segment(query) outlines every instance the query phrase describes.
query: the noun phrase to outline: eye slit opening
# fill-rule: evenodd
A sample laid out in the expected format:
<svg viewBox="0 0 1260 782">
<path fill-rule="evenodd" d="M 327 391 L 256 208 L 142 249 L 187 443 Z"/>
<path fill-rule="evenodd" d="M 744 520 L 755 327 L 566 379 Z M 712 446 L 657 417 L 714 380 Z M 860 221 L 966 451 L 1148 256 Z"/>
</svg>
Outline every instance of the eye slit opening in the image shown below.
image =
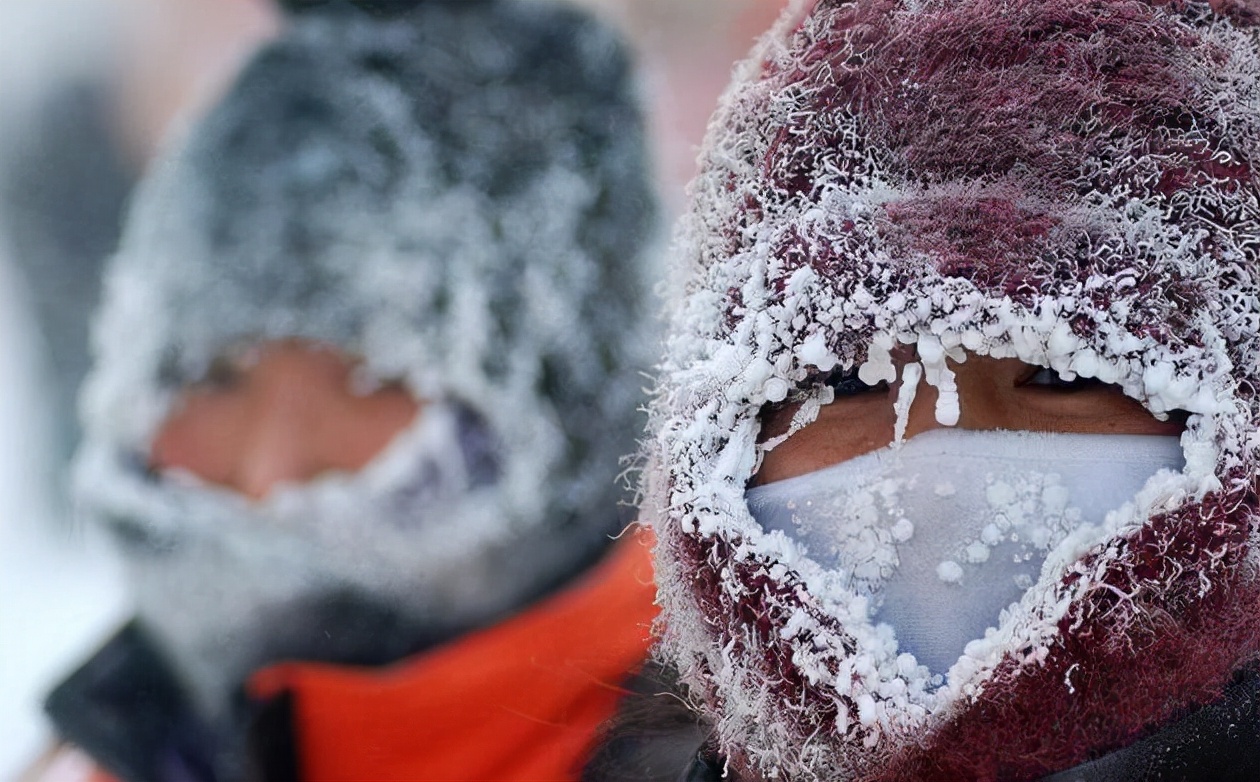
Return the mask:
<svg viewBox="0 0 1260 782">
<path fill-rule="evenodd" d="M 888 383 L 881 381 L 873 386 L 860 380 L 858 367 L 846 370 L 839 368 L 826 372 L 818 372 L 810 376 L 799 386 L 791 391 L 786 399 L 781 402 L 765 404 L 761 412 L 762 416 L 801 404 L 818 389 L 826 387 L 833 389 L 836 398 L 853 397 L 876 391 L 887 391 Z"/>
<path fill-rule="evenodd" d="M 821 377 L 816 385 L 829 387 L 834 390 L 836 398 L 858 396 L 866 393 L 887 391 L 889 385 L 884 380 L 873 385 L 866 383 L 860 379 L 858 366 L 847 370 L 838 368 Z"/>
<path fill-rule="evenodd" d="M 390 394 L 400 392 L 411 394 L 405 378 L 398 375 L 378 375 L 364 362 L 360 360 L 353 365 L 347 377 L 348 389 L 352 395 L 362 398 L 369 397 L 380 394 Z"/>
<path fill-rule="evenodd" d="M 796 412 L 802 404 L 821 388 L 831 388 L 834 393 L 833 403 L 845 398 L 852 399 L 875 393 L 887 393 L 890 385 L 883 380 L 873 385 L 865 383 L 860 379 L 858 366 L 848 369 L 837 368 L 828 372 L 816 372 L 808 377 L 782 401 L 763 405 L 757 416 L 762 425 L 757 442 L 762 443 L 786 433 Z"/>
<path fill-rule="evenodd" d="M 204 391 L 226 391 L 238 387 L 245 380 L 245 365 L 239 357 L 231 354 L 221 354 L 212 360 L 201 377 L 191 384 L 194 388 Z"/>
<path fill-rule="evenodd" d="M 1064 378 L 1056 371 L 1047 367 L 1031 367 L 1029 371 L 1015 383 L 1016 387 L 1029 387 L 1067 393 L 1105 388 L 1110 385 L 1094 377 L 1077 376 L 1070 380 Z"/>
</svg>

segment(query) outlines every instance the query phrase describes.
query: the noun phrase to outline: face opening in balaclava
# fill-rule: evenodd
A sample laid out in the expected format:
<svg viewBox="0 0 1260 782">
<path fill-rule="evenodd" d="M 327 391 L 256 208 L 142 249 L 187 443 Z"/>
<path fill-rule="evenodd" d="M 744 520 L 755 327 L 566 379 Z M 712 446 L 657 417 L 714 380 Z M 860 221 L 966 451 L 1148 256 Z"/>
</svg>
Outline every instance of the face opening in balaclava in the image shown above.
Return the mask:
<svg viewBox="0 0 1260 782">
<path fill-rule="evenodd" d="M 1156 726 L 1218 696 L 1236 671 L 1260 656 L 1257 616 L 1254 372 L 1260 345 L 1260 313 L 1255 276 L 1260 204 L 1253 162 L 1260 153 L 1260 48 L 1247 4 L 971 0 L 915 2 L 795 2 L 740 70 L 713 123 L 679 242 L 679 283 L 653 416 L 645 492 L 658 541 L 664 660 L 675 666 L 715 728 L 717 746 L 738 774 L 793 779 L 1032 779 L 1132 742 Z M 950 428 L 969 414 L 950 363 L 970 358 L 1005 360 L 1114 386 L 1156 420 L 1184 416 L 1184 432 L 1174 443 L 1079 432 L 1048 434 Z M 836 373 L 869 384 L 903 382 L 895 398 L 881 400 L 913 429 L 910 391 L 935 390 L 934 430 L 772 483 L 755 480 L 767 457 L 804 433 L 838 392 L 818 379 Z M 931 617 L 930 591 L 971 590 L 949 620 L 923 631 L 910 655 L 898 643 Z M 789 399 L 796 405 L 787 437 L 764 431 L 765 411 Z M 988 572 L 1015 596 L 976 587 Z M 966 626 L 934 650 L 937 633 Z M 916 356 L 899 367 L 892 357 L 906 348 Z"/>
<path fill-rule="evenodd" d="M 1036 383 L 1047 372 L 1034 373 L 1000 395 L 984 392 L 1011 382 L 1010 362 L 982 364 L 975 358 L 959 367 L 958 398 L 910 418 L 923 371 L 919 363 L 904 364 L 899 385 L 866 385 L 856 373 L 824 380 L 834 399 L 816 410 L 816 420 L 767 442 L 764 432 L 786 412 L 795 419 L 802 408 L 762 411 L 762 462 L 745 497 L 752 517 L 768 533 L 781 533 L 800 556 L 807 556 L 867 606 L 867 616 L 877 631 L 891 634 L 905 666 L 925 666 L 936 687 L 971 643 L 982 643 L 1005 609 L 1034 585 L 1048 554 L 1072 535 L 1084 536 L 1136 495 L 1161 468 L 1179 471 L 1184 465 L 1176 424 L 1157 421 L 1115 389 L 1081 381 Z M 978 383 L 976 374 L 989 374 L 996 365 L 1004 369 Z M 1109 433 L 1079 431 L 1095 426 Z"/>
<path fill-rule="evenodd" d="M 123 543 L 139 616 L 211 719 L 224 715 L 236 687 L 255 667 L 280 658 L 377 664 L 503 616 L 567 580 L 601 554 L 621 527 L 620 457 L 633 447 L 648 320 L 642 313 L 655 213 L 639 113 L 626 53 L 612 32 L 580 13 L 542 3 L 422 3 L 410 14 L 376 19 L 337 4 L 298 17 L 249 64 L 222 102 L 158 163 L 140 191 L 105 283 L 105 303 L 95 328 L 97 363 L 82 397 L 87 437 L 76 464 L 79 502 L 89 515 L 107 521 Z M 360 471 L 329 474 L 252 501 L 226 488 L 149 469 L 152 441 L 181 390 L 200 380 L 224 352 L 287 340 L 325 345 L 354 360 L 365 381 L 398 382 L 424 405 L 412 424 Z"/>
</svg>

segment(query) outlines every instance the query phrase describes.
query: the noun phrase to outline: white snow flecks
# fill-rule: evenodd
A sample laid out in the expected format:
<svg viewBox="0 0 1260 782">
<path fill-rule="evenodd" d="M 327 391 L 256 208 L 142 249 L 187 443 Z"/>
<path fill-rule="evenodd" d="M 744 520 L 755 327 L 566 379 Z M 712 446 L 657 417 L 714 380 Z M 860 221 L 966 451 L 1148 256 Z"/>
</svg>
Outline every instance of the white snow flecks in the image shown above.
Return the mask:
<svg viewBox="0 0 1260 782">
<path fill-rule="evenodd" d="M 1231 223 L 1175 219 L 1162 196 L 1088 192 L 1095 175 L 1117 164 L 1158 172 L 1164 161 L 1116 149 L 1116 160 L 1080 160 L 1079 189 L 1050 205 L 1035 189 L 1019 205 L 1057 219 L 1046 246 L 1027 260 L 1027 287 L 1016 295 L 1000 281 L 943 274 L 933 252 L 894 242 L 887 214 L 898 204 L 1006 196 L 1015 182 L 955 181 L 931 185 L 894 167 L 853 106 L 813 116 L 814 81 L 791 82 L 816 65 L 798 55 L 818 37 L 830 36 L 830 8 L 799 0 L 742 68 L 712 125 L 676 255 L 692 271 L 674 316 L 653 422 L 648 504 L 658 529 L 665 636 L 662 648 L 716 715 L 720 740 L 804 779 L 864 773 L 901 742 L 929 731 L 962 700 L 979 697 L 998 662 L 1007 657 L 1033 667 L 1045 660 L 1059 635 L 1058 621 L 1111 568 L 1130 568 L 1115 541 L 1140 529 L 1151 517 L 1225 488 L 1230 474 L 1254 475 L 1258 464 L 1257 402 L 1239 391 L 1260 363 L 1260 291 L 1253 271 L 1259 210 L 1247 187 L 1231 188 L 1207 180 L 1190 196 L 1196 207 L 1237 216 Z M 779 377 L 807 399 L 817 399 L 820 368 L 855 369 L 867 384 L 895 381 L 898 346 L 913 346 L 920 354 L 904 365 L 894 437 L 904 439 L 910 397 L 921 379 L 938 388 L 937 422 L 948 423 L 961 412 L 947 363 L 973 355 L 1010 359 L 1116 385 L 1158 417 L 1179 409 L 1191 415 L 1181 443 L 1185 467 L 1155 472 L 1135 496 L 1102 518 L 1071 526 L 1071 507 L 1051 480 L 995 488 L 993 516 L 950 560 L 961 569 L 989 563 L 1011 543 L 1046 556 L 1038 576 L 1020 575 L 1021 596 L 985 635 L 970 642 L 942 684 L 900 652 L 890 634 L 866 623 L 870 599 L 846 591 L 846 580 L 810 565 L 825 550 L 816 543 L 789 565 L 775 560 L 781 537 L 760 531 L 739 496 L 758 460 L 731 454 L 730 449 L 756 449 L 757 415 Z M 1205 49 L 1229 53 L 1230 82 L 1203 62 L 1190 75 L 1202 96 L 1225 91 L 1230 99 L 1209 108 L 1251 159 L 1260 158 L 1260 123 L 1254 117 L 1259 46 L 1253 36 L 1222 21 L 1191 31 Z M 731 605 L 763 588 L 739 580 L 740 567 L 772 575 L 783 592 L 755 594 L 772 617 L 765 639 L 729 616 L 703 616 L 693 591 L 702 580 L 669 560 L 685 541 L 691 546 L 729 545 L 728 561 L 706 562 L 716 587 L 703 598 Z M 811 693 L 845 705 L 832 723 L 783 694 L 783 674 L 760 667 L 770 647 L 818 687 Z M 816 180 L 799 192 L 764 175 L 782 151 L 782 130 L 800 130 L 789 142 L 811 152 Z M 1064 524 L 1020 525 L 1028 503 Z M 725 365 L 774 367 L 750 385 Z M 793 618 L 792 638 L 775 635 L 776 611 Z M 809 133 L 825 128 L 827 144 L 809 148 Z M 911 518 L 917 542 L 927 525 Z M 720 389 L 720 399 L 702 401 L 708 389 Z M 1191 24 L 1183 17 L 1169 18 L 1171 28 Z M 1089 556 L 1088 570 L 1071 570 Z"/>
</svg>

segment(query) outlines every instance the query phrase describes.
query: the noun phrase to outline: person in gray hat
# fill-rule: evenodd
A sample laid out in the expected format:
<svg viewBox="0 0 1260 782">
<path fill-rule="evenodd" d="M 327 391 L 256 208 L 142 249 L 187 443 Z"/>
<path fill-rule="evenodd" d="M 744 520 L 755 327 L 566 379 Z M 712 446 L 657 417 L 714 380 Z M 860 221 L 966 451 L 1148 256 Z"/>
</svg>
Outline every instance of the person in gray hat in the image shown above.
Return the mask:
<svg viewBox="0 0 1260 782">
<path fill-rule="evenodd" d="M 258 53 L 220 105 L 167 154 L 142 185 L 108 275 L 95 331 L 96 364 L 81 398 L 86 438 L 75 464 L 79 504 L 116 534 L 128 565 L 137 619 L 51 695 L 48 707 L 63 737 L 121 780 L 324 778 L 343 766 L 371 778 L 420 778 L 457 765 L 473 776 L 501 778 L 579 768 L 594 725 L 612 712 L 615 686 L 644 656 L 652 596 L 638 543 L 610 544 L 621 528 L 619 457 L 633 448 L 645 345 L 645 257 L 655 235 L 655 208 L 627 55 L 611 32 L 580 13 L 550 4 L 486 2 L 303 4 L 284 36 Z M 479 651 L 496 663 L 493 693 L 475 692 L 481 670 L 468 675 L 468 695 L 441 702 L 439 722 L 497 732 L 475 740 L 427 733 L 426 706 Z M 528 715 L 515 705 L 512 682 L 565 696 L 550 706 L 531 694 Z M 587 646 L 559 653 L 549 647 L 568 632 Z M 584 618 L 607 615 L 604 627 L 579 634 Z"/>
</svg>

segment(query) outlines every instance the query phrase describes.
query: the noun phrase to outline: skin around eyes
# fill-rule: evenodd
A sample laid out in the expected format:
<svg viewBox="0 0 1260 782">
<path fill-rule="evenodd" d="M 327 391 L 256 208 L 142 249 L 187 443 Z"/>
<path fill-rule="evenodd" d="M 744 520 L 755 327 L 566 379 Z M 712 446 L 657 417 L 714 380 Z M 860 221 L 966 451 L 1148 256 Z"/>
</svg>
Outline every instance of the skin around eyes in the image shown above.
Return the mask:
<svg viewBox="0 0 1260 782">
<path fill-rule="evenodd" d="M 356 361 L 334 349 L 308 342 L 290 340 L 265 343 L 243 356 L 219 358 L 202 381 L 184 388 L 156 435 L 150 450 L 150 466 L 157 471 L 183 469 L 210 483 L 231 488 L 252 499 L 261 499 L 280 483 L 302 483 L 329 471 L 358 471 L 388 446 L 395 436 L 410 426 L 423 405 L 399 384 L 388 384 L 364 391 L 355 385 Z"/>
<path fill-rule="evenodd" d="M 1067 383 L 1050 372 L 1014 359 L 998 359 L 970 355 L 964 363 L 949 362 L 956 375 L 961 409 L 958 428 L 977 430 L 1014 430 L 1070 433 L 1176 435 L 1184 429 L 1184 421 L 1174 416 L 1168 421 L 1159 421 L 1137 401 L 1124 395 L 1118 387 L 1083 379 Z M 876 387 L 839 387 L 834 402 L 821 408 L 817 419 L 766 453 L 761 466 L 749 485 L 760 485 L 809 473 L 892 444 L 896 420 L 893 405 L 900 390 L 900 382 Z M 906 438 L 940 427 L 935 418 L 936 388 L 921 382 L 909 413 Z M 762 415 L 762 441 L 787 432 L 798 403 L 768 408 Z"/>
</svg>

